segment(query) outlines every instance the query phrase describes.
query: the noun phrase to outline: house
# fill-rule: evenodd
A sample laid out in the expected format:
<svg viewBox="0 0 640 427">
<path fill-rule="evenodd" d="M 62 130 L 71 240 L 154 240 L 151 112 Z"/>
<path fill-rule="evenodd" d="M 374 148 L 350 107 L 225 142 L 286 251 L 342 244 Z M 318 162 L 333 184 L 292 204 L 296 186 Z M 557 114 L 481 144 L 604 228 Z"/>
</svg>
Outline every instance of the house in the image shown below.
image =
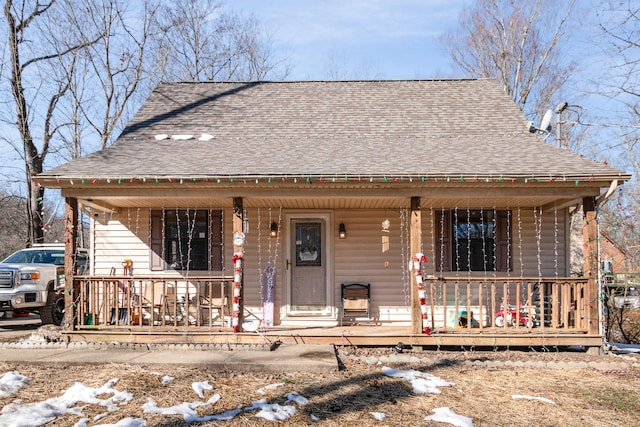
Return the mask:
<svg viewBox="0 0 640 427">
<path fill-rule="evenodd" d="M 60 189 L 67 203 L 69 265 L 74 258 L 77 205 L 91 218 L 91 275 L 69 279 L 68 308 L 75 301 L 75 318 L 68 317 L 70 333 L 124 334 L 131 339 L 157 334 L 214 342 L 260 339 L 271 336 L 363 344 L 411 343 L 421 345 L 601 345 L 597 299 L 595 251 L 596 205 L 631 176 L 612 167 L 555 147 L 530 131 L 525 118 L 495 80 L 486 79 L 441 80 L 263 82 L 247 83 L 170 83 L 158 85 L 113 146 L 42 173 L 36 180 L 41 186 Z M 579 204 L 585 205 L 585 279 L 569 279 L 568 211 Z"/>
<path fill-rule="evenodd" d="M 602 272 L 606 276 L 612 276 L 616 274 L 625 273 L 629 272 L 629 269 L 627 265 L 627 253 L 619 244 L 606 233 L 601 231 L 599 236 L 600 246 L 600 259 Z"/>
<path fill-rule="evenodd" d="M 606 233 L 600 232 L 600 262 L 603 279 L 604 290 L 606 297 L 605 302 L 610 303 L 613 308 L 622 309 L 640 309 L 640 296 L 638 292 L 640 285 L 640 274 L 630 271 L 627 255 L 627 252 Z"/>
</svg>

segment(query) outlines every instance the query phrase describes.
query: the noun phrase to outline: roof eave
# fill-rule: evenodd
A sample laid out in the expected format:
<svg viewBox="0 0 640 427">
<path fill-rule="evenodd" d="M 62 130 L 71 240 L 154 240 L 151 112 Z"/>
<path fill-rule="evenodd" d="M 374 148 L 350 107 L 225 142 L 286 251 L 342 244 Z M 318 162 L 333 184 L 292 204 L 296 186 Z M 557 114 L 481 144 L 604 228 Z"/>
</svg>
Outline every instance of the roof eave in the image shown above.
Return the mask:
<svg viewBox="0 0 640 427">
<path fill-rule="evenodd" d="M 240 182 L 270 183 L 274 181 L 296 183 L 348 182 L 352 183 L 363 182 L 373 183 L 400 182 L 408 183 L 447 182 L 455 181 L 462 182 L 505 183 L 538 183 L 542 182 L 585 183 L 601 183 L 606 186 L 616 179 L 620 184 L 631 179 L 631 174 L 624 173 L 591 175 L 579 174 L 520 174 L 516 173 L 494 174 L 422 174 L 418 173 L 406 174 L 295 174 L 245 174 L 223 175 L 190 174 L 182 175 L 126 176 L 76 175 L 49 175 L 45 173 L 34 177 L 33 181 L 46 188 L 63 188 L 80 184 L 120 184 L 124 182 L 132 184 L 162 183 L 205 182 L 229 183 Z"/>
</svg>

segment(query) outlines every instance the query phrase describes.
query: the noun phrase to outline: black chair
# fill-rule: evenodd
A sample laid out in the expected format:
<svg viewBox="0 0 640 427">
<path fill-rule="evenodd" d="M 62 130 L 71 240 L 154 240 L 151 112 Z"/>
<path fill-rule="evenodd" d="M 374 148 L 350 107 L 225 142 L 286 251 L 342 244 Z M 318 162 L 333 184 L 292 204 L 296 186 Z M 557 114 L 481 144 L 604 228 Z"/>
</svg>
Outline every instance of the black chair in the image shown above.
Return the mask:
<svg viewBox="0 0 640 427">
<path fill-rule="evenodd" d="M 362 316 L 366 316 L 367 320 L 370 320 L 370 284 L 353 283 L 341 284 L 341 305 L 340 324 L 342 325 L 345 316 L 353 317 Z"/>
</svg>

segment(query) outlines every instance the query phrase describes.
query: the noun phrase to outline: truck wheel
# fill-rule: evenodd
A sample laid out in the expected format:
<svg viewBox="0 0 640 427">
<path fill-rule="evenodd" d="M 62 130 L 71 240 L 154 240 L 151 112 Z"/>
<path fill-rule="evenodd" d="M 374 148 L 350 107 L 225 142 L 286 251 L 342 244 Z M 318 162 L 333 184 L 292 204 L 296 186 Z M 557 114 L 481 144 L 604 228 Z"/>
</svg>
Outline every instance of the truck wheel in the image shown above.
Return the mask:
<svg viewBox="0 0 640 427">
<path fill-rule="evenodd" d="M 50 292 L 48 296 L 47 302 L 45 306 L 40 311 L 40 315 L 42 324 L 52 324 L 57 326 L 61 325 L 64 319 L 65 305 L 65 300 L 64 295 Z"/>
</svg>

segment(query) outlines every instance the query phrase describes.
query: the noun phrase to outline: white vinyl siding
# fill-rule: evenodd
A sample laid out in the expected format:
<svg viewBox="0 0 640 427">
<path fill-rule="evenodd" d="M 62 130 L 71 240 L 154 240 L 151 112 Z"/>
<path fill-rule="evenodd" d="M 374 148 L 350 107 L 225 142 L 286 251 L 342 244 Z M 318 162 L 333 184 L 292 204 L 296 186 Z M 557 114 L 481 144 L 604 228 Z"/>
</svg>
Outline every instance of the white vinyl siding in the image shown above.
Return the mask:
<svg viewBox="0 0 640 427">
<path fill-rule="evenodd" d="M 337 317 L 340 300 L 340 283 L 371 283 L 371 311 L 374 318 L 383 321 L 409 321 L 409 314 L 411 273 L 406 268 L 414 254 L 408 254 L 408 223 L 404 224 L 406 233 L 401 234 L 401 220 L 408 222 L 410 216 L 400 214 L 400 209 L 334 210 L 329 235 L 334 241 L 328 254 L 333 260 L 331 271 L 327 271 L 332 288 L 332 304 Z M 532 208 L 510 208 L 512 212 L 512 270 L 509 275 L 531 277 L 562 277 L 568 274 L 567 249 L 567 214 L 565 210 L 558 211 L 556 216 L 551 208 L 536 218 L 542 223 L 537 231 Z M 99 214 L 93 221 L 92 243 L 94 275 L 108 275 L 113 267 L 118 274 L 122 274 L 122 261 L 126 258 L 133 260 L 133 275 L 167 274 L 167 272 L 151 272 L 149 264 L 150 238 L 149 209 L 123 209 L 117 214 Z M 244 303 L 247 310 L 258 317 L 262 317 L 261 293 L 262 289 L 261 272 L 269 261 L 276 260 L 275 305 L 275 325 L 280 322 L 286 295 L 286 248 L 287 228 L 284 209 L 280 217 L 278 208 L 272 208 L 271 221 L 281 219 L 278 239 L 269 238 L 269 208 L 261 208 L 259 218 L 257 208 L 247 209 L 248 230 L 244 252 Z M 422 232 L 423 252 L 428 259 L 422 271 L 424 275 L 437 274 L 434 267 L 435 251 L 441 249 L 435 247 L 435 209 L 422 207 Z M 224 213 L 224 227 L 225 249 L 223 274 L 232 276 L 232 213 L 228 208 Z M 457 272 L 459 278 L 494 276 L 493 272 Z M 346 225 L 347 239 L 338 240 L 338 226 L 342 221 Z M 382 252 L 382 236 L 389 237 L 389 252 Z M 382 223 L 387 218 L 390 222 L 389 233 L 382 233 Z M 447 276 L 456 276 L 456 272 L 443 272 Z M 499 272 L 494 275 L 503 276 L 507 273 Z"/>
<path fill-rule="evenodd" d="M 151 258 L 150 254 L 151 232 L 149 223 L 150 209 L 123 209 L 119 212 L 112 214 L 102 213 L 92 219 L 92 248 L 95 261 L 93 265 L 95 275 L 105 275 L 110 273 L 113 266 L 118 274 L 122 274 L 122 261 L 126 258 L 131 259 L 133 263 L 133 273 L 140 275 L 163 274 L 172 269 L 153 272 L 150 263 Z M 226 216 L 224 235 L 229 237 L 225 250 L 224 259 L 227 265 L 222 267 L 229 269 L 229 275 L 233 275 L 233 269 L 230 264 L 233 253 L 230 237 L 232 234 L 231 213 L 228 209 L 225 213 Z"/>
<path fill-rule="evenodd" d="M 149 274 L 149 209 L 122 209 L 118 214 L 101 213 L 96 217 L 92 218 L 93 228 L 92 236 L 93 240 L 92 248 L 94 256 L 93 266 L 95 275 L 109 275 L 114 267 L 117 275 L 122 275 L 123 271 L 122 263 L 124 259 L 132 259 L 133 274 Z"/>
</svg>

